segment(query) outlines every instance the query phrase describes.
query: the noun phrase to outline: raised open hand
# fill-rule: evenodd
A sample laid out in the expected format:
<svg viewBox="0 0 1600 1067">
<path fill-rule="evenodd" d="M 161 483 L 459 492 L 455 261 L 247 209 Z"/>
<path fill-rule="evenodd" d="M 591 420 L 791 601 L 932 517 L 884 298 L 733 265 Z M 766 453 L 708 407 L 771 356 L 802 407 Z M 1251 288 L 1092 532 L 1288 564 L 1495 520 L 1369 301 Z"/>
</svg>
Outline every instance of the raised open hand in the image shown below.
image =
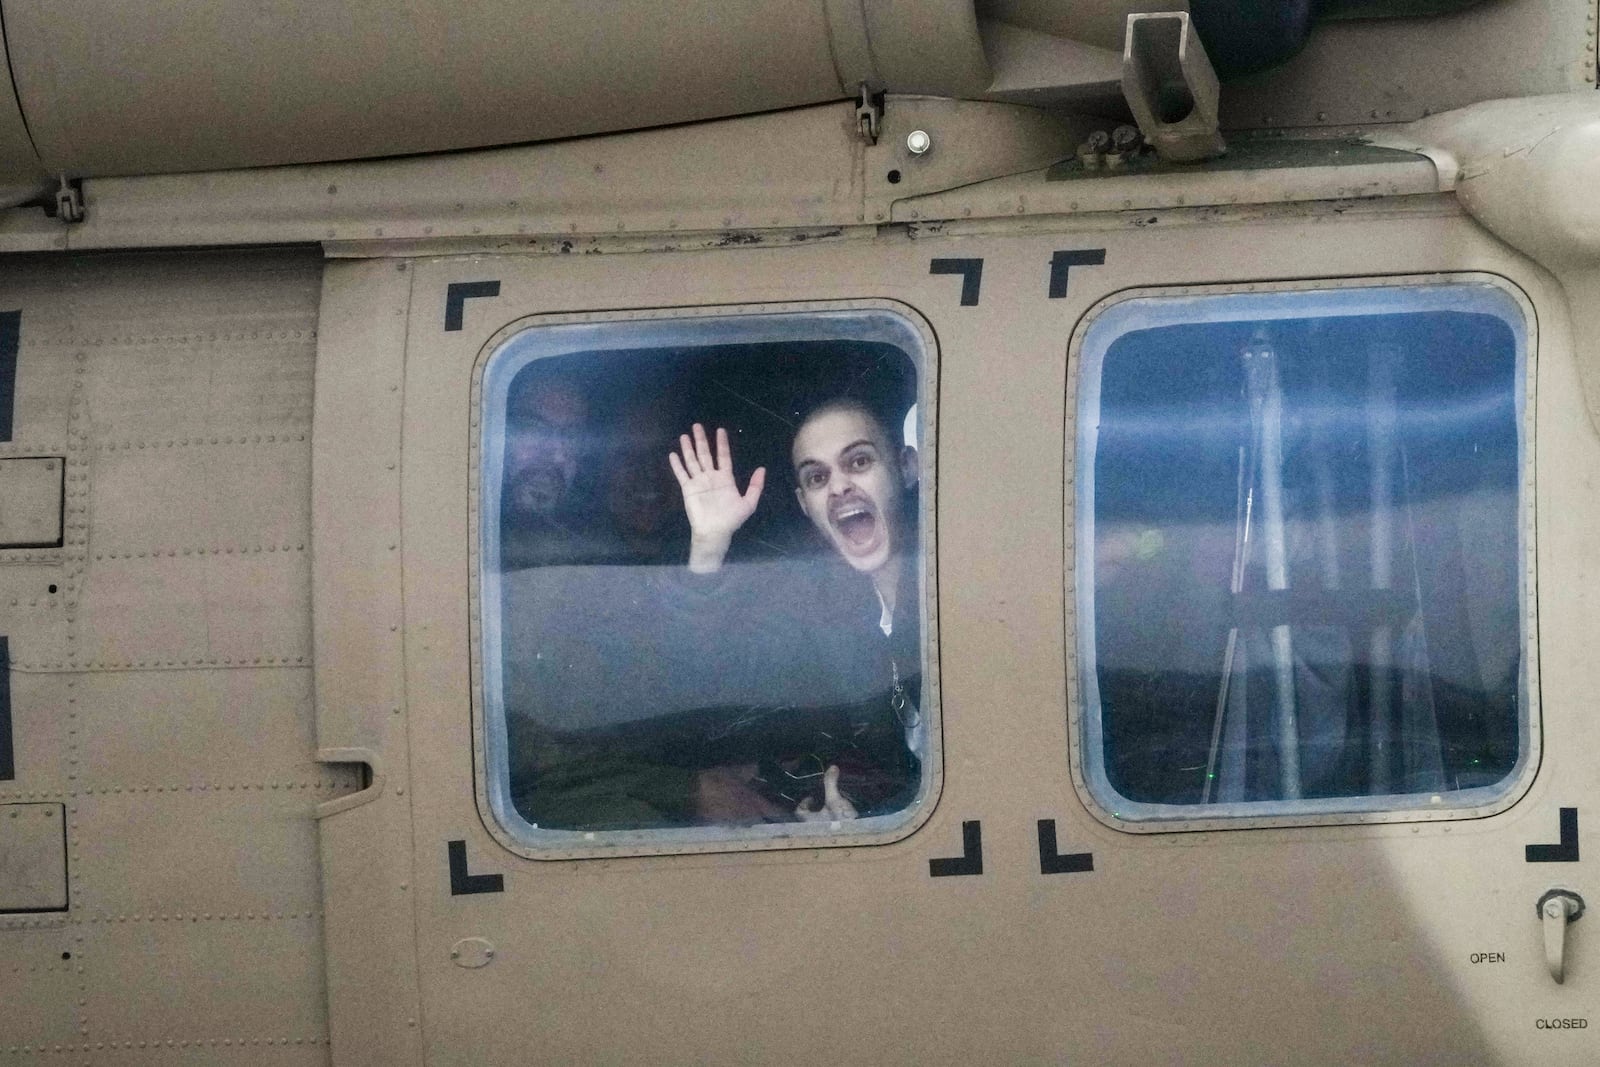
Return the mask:
<svg viewBox="0 0 1600 1067">
<path fill-rule="evenodd" d="M 691 435 L 680 435 L 681 458 L 678 452 L 669 453 L 669 463 L 682 491 L 686 513 L 691 527 L 690 570 L 701 574 L 719 570 L 731 544 L 732 535 L 747 521 L 757 506 L 765 481 L 765 468 L 758 468 L 752 473 L 746 490 L 740 494 L 735 480 L 728 436 L 724 428 L 716 429 L 716 452 L 714 458 L 703 425 L 695 423 Z"/>
</svg>

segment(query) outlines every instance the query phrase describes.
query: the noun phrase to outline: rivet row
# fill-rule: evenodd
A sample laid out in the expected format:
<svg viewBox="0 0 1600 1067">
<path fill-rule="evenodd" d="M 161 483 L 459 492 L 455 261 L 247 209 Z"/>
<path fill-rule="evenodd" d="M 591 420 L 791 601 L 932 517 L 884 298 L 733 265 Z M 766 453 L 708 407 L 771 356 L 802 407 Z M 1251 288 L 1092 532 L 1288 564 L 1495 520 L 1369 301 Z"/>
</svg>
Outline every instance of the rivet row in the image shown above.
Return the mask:
<svg viewBox="0 0 1600 1067">
<path fill-rule="evenodd" d="M 13 671 L 39 673 L 61 673 L 138 670 L 230 668 L 269 667 L 291 667 L 308 665 L 308 656 L 290 656 L 243 658 L 224 658 L 126 661 L 78 661 L 32 662 L 13 660 L 9 665 Z"/>
<path fill-rule="evenodd" d="M 304 543 L 242 546 L 198 547 L 115 552 L 97 552 L 94 557 L 96 561 L 115 560 L 170 558 L 194 556 L 204 556 L 251 555 L 282 552 L 286 553 L 303 552 L 307 549 Z"/>
<path fill-rule="evenodd" d="M 190 447 L 212 445 L 283 444 L 306 442 L 309 438 L 307 432 L 278 431 L 273 433 L 233 436 L 231 435 L 186 437 L 160 440 L 130 440 L 103 442 L 95 446 L 96 451 L 109 452 L 149 449 Z"/>
<path fill-rule="evenodd" d="M 246 922 L 264 922 L 318 920 L 324 918 L 321 911 L 306 911 L 280 912 L 188 913 L 139 915 L 141 914 L 115 915 L 104 913 L 81 921 L 87 924 L 166 923 L 189 923 L 235 921 Z"/>
</svg>

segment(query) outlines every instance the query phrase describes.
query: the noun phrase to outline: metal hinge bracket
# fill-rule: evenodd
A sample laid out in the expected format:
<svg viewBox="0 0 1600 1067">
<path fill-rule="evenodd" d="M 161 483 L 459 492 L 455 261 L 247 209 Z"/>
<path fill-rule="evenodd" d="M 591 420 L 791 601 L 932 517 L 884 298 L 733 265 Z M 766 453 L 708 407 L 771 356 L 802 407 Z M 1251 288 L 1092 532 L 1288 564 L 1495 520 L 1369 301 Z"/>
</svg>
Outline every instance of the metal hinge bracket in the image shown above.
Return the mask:
<svg viewBox="0 0 1600 1067">
<path fill-rule="evenodd" d="M 859 88 L 859 95 L 856 111 L 857 126 L 860 137 L 867 144 L 874 145 L 878 142 L 882 127 L 883 111 L 883 93 L 874 94 L 867 82 L 861 82 Z"/>
<path fill-rule="evenodd" d="M 80 182 L 68 179 L 64 173 L 59 179 L 59 185 L 55 193 L 56 217 L 65 223 L 78 223 L 83 221 L 86 215 L 86 210 Z"/>
</svg>

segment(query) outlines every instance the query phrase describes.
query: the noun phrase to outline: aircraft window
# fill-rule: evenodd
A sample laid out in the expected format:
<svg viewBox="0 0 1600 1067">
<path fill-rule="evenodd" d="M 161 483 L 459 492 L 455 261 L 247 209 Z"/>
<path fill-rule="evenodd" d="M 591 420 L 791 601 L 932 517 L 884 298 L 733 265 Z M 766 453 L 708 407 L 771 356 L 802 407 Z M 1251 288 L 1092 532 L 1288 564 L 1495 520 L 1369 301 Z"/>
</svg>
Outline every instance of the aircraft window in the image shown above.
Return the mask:
<svg viewBox="0 0 1600 1067">
<path fill-rule="evenodd" d="M 927 814 L 937 768 L 937 691 L 928 639 L 931 481 L 931 338 L 905 314 L 875 305 L 826 310 L 592 318 L 517 328 L 493 348 L 482 369 L 478 547 L 481 701 L 487 802 L 500 826 L 535 855 L 635 848 L 871 842 L 904 836 Z"/>
<path fill-rule="evenodd" d="M 1528 318 L 1507 288 L 1484 279 L 1404 285 L 1133 297 L 1107 306 L 1084 331 L 1080 348 L 1075 505 L 1079 720 L 1085 782 L 1093 799 L 1116 820 L 1146 821 L 1430 810 L 1461 812 L 1506 799 L 1529 768 L 1532 722 L 1529 462 L 1526 435 Z"/>
</svg>

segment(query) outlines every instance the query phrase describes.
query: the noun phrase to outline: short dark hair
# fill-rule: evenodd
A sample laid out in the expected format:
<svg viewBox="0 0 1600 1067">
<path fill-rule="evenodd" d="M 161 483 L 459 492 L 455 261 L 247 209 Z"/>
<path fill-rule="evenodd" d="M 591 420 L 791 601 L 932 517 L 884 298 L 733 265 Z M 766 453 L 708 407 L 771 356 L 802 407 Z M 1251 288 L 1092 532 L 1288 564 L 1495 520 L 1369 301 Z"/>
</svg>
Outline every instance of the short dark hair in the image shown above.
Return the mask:
<svg viewBox="0 0 1600 1067">
<path fill-rule="evenodd" d="M 795 424 L 792 441 L 807 424 L 824 414 L 836 411 L 852 411 L 868 417 L 882 431 L 887 442 L 892 448 L 904 442 L 899 441 L 895 421 L 876 405 L 861 397 L 846 393 L 823 399 L 806 408 L 802 416 Z"/>
</svg>

